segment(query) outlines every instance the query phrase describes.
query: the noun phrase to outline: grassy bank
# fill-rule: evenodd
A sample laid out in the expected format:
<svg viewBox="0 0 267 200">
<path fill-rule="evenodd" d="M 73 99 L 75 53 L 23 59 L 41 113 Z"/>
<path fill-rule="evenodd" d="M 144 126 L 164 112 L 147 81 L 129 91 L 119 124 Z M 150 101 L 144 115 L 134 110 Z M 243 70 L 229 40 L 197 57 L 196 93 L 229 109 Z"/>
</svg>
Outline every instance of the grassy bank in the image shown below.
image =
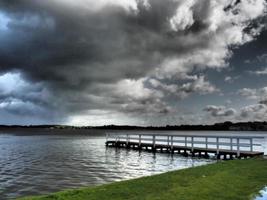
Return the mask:
<svg viewBox="0 0 267 200">
<path fill-rule="evenodd" d="M 25 198 L 22 200 L 123 200 L 127 199 L 132 200 L 205 200 L 251 200 L 255 194 L 267 184 L 267 160 L 261 159 L 251 159 L 247 160 L 238 160 L 221 162 L 214 164 L 166 173 L 149 177 L 142 178 L 94 187 L 65 191 L 45 196 L 39 197 Z"/>
</svg>

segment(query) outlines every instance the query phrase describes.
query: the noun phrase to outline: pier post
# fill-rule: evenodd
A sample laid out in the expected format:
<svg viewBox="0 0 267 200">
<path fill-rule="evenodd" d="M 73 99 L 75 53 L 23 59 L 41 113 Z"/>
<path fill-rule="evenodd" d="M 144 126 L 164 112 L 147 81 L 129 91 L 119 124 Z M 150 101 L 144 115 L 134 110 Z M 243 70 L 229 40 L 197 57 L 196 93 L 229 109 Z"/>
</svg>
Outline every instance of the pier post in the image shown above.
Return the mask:
<svg viewBox="0 0 267 200">
<path fill-rule="evenodd" d="M 231 136 L 230 141 L 230 149 L 232 152 L 233 148 L 233 138 Z"/>
<path fill-rule="evenodd" d="M 155 142 L 156 137 L 157 136 L 153 135 L 153 146 L 152 150 L 155 151 L 156 150 L 155 148 L 155 144 L 156 140 Z"/>
<path fill-rule="evenodd" d="M 253 152 L 253 140 L 254 139 L 250 138 L 250 151 Z"/>
<path fill-rule="evenodd" d="M 185 137 L 185 147 L 187 147 L 187 137 Z"/>
<path fill-rule="evenodd" d="M 208 149 L 208 137 L 205 137 L 206 149 Z"/>
<path fill-rule="evenodd" d="M 129 135 L 127 133 L 126 138 L 126 145 L 128 149 L 129 147 Z"/>
<path fill-rule="evenodd" d="M 171 153 L 173 153 L 173 136 L 171 136 Z"/>
<path fill-rule="evenodd" d="M 106 133 L 106 142 L 105 143 L 107 147 L 108 145 L 108 141 L 109 135 L 110 134 Z"/>
<path fill-rule="evenodd" d="M 116 136 L 116 140 L 115 138 L 116 143 L 115 146 L 118 147 L 119 141 L 120 140 L 119 136 Z"/>
<path fill-rule="evenodd" d="M 235 139 L 237 140 L 237 157 L 240 158 L 240 142 L 239 138 Z"/>
<path fill-rule="evenodd" d="M 191 150 L 193 157 L 194 155 L 194 137 L 192 135 L 191 140 Z"/>
<path fill-rule="evenodd" d="M 209 158 L 208 152 L 205 152 L 205 158 Z"/>
<path fill-rule="evenodd" d="M 217 158 L 219 155 L 219 139 L 220 138 L 216 137 L 216 150 Z"/>
<path fill-rule="evenodd" d="M 141 134 L 139 134 L 139 149 L 141 149 Z"/>
</svg>

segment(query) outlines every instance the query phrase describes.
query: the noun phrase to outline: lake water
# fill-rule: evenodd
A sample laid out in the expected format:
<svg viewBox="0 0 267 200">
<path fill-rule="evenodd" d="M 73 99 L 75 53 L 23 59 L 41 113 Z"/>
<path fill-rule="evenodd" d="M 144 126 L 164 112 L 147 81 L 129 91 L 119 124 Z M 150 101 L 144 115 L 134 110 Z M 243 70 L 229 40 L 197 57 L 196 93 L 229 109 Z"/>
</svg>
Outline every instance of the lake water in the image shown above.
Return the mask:
<svg viewBox="0 0 267 200">
<path fill-rule="evenodd" d="M 260 193 L 254 200 L 266 200 L 267 198 L 267 186 L 261 190 Z"/>
<path fill-rule="evenodd" d="M 0 200 L 17 198 L 23 196 L 45 194 L 71 188 L 76 188 L 107 183 L 160 173 L 172 170 L 186 168 L 205 164 L 215 162 L 214 160 L 200 159 L 160 153 L 155 154 L 143 151 L 109 148 L 105 148 L 105 135 L 103 131 L 85 130 L 74 131 L 44 130 L 18 130 L 14 132 L 0 131 Z M 218 134 L 215 132 L 201 132 L 201 134 Z M 219 134 L 237 134 L 226 132 L 221 132 Z M 186 132 L 189 134 L 198 134 L 198 132 Z M 174 133 L 182 133 L 180 132 L 171 132 Z M 256 134 L 254 133 L 245 133 L 248 134 Z M 261 135 L 264 133 L 256 133 Z"/>
</svg>

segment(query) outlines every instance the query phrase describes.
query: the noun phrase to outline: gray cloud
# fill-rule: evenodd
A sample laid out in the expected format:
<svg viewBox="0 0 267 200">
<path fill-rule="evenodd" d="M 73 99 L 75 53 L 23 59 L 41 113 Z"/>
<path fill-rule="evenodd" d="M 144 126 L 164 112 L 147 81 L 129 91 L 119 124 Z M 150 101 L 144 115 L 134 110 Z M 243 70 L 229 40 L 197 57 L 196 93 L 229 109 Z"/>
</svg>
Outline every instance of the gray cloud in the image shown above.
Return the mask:
<svg viewBox="0 0 267 200">
<path fill-rule="evenodd" d="M 232 108 L 227 108 L 224 106 L 217 106 L 213 105 L 210 105 L 206 106 L 203 110 L 209 113 L 210 113 L 211 116 L 216 117 L 227 117 L 234 116 L 236 112 L 236 110 Z"/>
<path fill-rule="evenodd" d="M 256 104 L 252 105 L 246 106 L 241 109 L 241 111 L 240 115 L 241 119 L 250 120 L 266 120 L 267 114 L 267 106 L 264 104 Z"/>
<path fill-rule="evenodd" d="M 260 62 L 267 63 L 267 55 L 265 52 L 264 54 L 257 56 L 257 60 Z"/>
<path fill-rule="evenodd" d="M 32 85 L 22 79 L 18 73 L 11 73 L 0 76 L 0 110 L 8 112 L 12 114 L 16 114 L 22 116 L 38 116 L 42 115 L 44 117 L 52 117 L 48 113 L 54 108 L 52 98 L 49 91 L 48 91 L 40 84 L 36 84 Z"/>
<path fill-rule="evenodd" d="M 101 109 L 108 112 L 118 112 L 128 114 L 153 113 L 164 114 L 168 113 L 173 109 L 165 95 L 167 94 L 179 99 L 195 94 L 209 94 L 219 90 L 205 78 L 200 72 L 208 68 L 216 69 L 226 67 L 228 58 L 232 55 L 231 48 L 240 46 L 254 39 L 262 29 L 262 25 L 254 22 L 265 15 L 266 5 L 265 0 L 232 2 L 234 1 L 175 1 L 171 0 L 125 1 L 85 1 L 49 0 L 45 1 L 21 0 L 15 1 L 2 0 L 0 4 L 0 18 L 3 22 L 0 28 L 0 73 L 8 73 L 15 70 L 22 77 L 19 77 L 30 85 L 39 84 L 39 93 L 46 91 L 44 96 L 32 95 L 29 89 L 22 87 L 18 93 L 8 93 L 2 102 L 7 102 L 14 98 L 18 102 L 28 102 L 26 107 L 39 113 L 43 110 L 53 110 L 62 116 L 83 115 L 92 111 Z M 19 109 L 25 106 L 19 104 L 11 109 L 9 104 L 2 104 L 4 109 L 10 112 L 27 113 Z M 230 115 L 229 111 L 222 115 Z"/>
<path fill-rule="evenodd" d="M 224 106 L 216 106 L 212 105 L 206 106 L 203 110 L 209 114 L 208 118 L 209 117 L 212 122 L 220 121 L 221 122 L 228 120 L 235 121 L 257 121 L 255 120 L 263 121 L 267 120 L 267 109 L 266 102 L 260 102 L 260 103 L 248 105 L 244 106 L 237 110 L 232 108 L 227 108 Z"/>
<path fill-rule="evenodd" d="M 251 104 L 240 107 L 242 108 L 236 109 L 232 108 L 228 108 L 224 106 L 216 106 L 212 105 L 206 106 L 203 110 L 208 113 L 211 118 L 211 120 L 216 121 L 216 118 L 220 118 L 220 121 L 228 120 L 237 121 L 254 121 L 256 120 L 263 121 L 267 120 L 267 90 L 266 86 L 261 88 L 244 88 L 237 91 L 237 94 L 247 99 L 256 101 L 256 103 Z M 229 106 L 233 103 L 229 102 L 228 106 Z"/>
</svg>

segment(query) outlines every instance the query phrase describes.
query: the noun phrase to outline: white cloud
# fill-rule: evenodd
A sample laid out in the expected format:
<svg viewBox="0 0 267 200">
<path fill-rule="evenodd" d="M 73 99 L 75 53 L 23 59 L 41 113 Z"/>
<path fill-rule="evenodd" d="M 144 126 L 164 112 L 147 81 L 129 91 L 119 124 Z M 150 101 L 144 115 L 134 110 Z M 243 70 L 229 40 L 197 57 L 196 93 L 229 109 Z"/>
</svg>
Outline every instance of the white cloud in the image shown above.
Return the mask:
<svg viewBox="0 0 267 200">
<path fill-rule="evenodd" d="M 267 75 L 267 68 L 265 68 L 265 69 L 253 71 L 250 71 L 250 73 L 258 75 Z"/>
<path fill-rule="evenodd" d="M 112 85 L 110 84 L 99 84 L 97 87 L 98 90 L 101 90 L 101 97 L 103 97 L 102 101 L 109 102 L 103 109 L 114 109 L 121 112 L 127 113 L 139 113 L 139 115 L 151 113 L 152 114 L 157 114 L 166 113 L 170 111 L 170 107 L 163 101 L 164 96 L 163 91 L 145 87 L 145 83 L 146 79 L 140 79 L 136 80 L 130 79 L 120 80 L 118 83 Z"/>
<path fill-rule="evenodd" d="M 47 0 L 39 3 L 47 5 L 55 4 L 58 4 L 62 6 L 67 6 L 72 9 L 81 9 L 79 10 L 85 9 L 89 11 L 93 11 L 95 12 L 100 10 L 104 7 L 109 5 L 113 5 L 120 6 L 126 9 L 127 10 L 132 9 L 136 10 L 137 8 L 137 4 L 135 0 L 96 0 L 98 1 L 90 0 L 74 0 L 76 1 L 70 0 Z"/>
<path fill-rule="evenodd" d="M 227 82 L 231 83 L 233 80 L 231 76 L 226 76 L 224 80 L 226 82 Z"/>
<path fill-rule="evenodd" d="M 176 13 L 170 20 L 170 24 L 172 29 L 175 31 L 185 30 L 186 29 L 193 25 L 194 21 L 193 16 L 193 12 L 191 8 L 194 5 L 195 1 L 196 0 L 188 0 L 186 1 L 182 1 L 180 5 L 176 11 Z"/>
<path fill-rule="evenodd" d="M 265 0 L 246 0 L 236 4 L 231 0 L 226 0 L 208 1 L 207 4 L 203 4 L 206 13 L 201 13 L 201 6 L 202 2 L 191 0 L 189 1 L 183 1 L 178 8 L 183 10 L 183 12 L 179 12 L 170 20 L 171 26 L 175 31 L 179 31 L 188 28 L 194 24 L 195 20 L 201 20 L 206 23 L 207 27 L 206 31 L 201 32 L 194 36 L 195 39 L 191 37 L 192 35 L 183 36 L 182 41 L 188 45 L 197 45 L 201 41 L 205 41 L 207 42 L 205 46 L 191 51 L 188 55 L 167 58 L 162 64 L 159 71 L 161 71 L 160 75 L 173 76 L 179 76 L 180 73 L 187 73 L 192 71 L 196 65 L 199 68 L 218 68 L 227 66 L 227 59 L 231 56 L 232 52 L 229 48 L 231 46 L 239 46 L 252 40 L 255 35 L 259 34 L 262 28 L 256 29 L 249 33 L 244 31 L 244 30 L 249 24 L 251 20 L 263 15 L 266 10 L 266 4 Z M 234 7 L 228 11 L 225 11 L 225 8 L 230 5 Z M 194 20 L 192 12 L 196 18 Z M 205 40 L 208 36 L 209 41 Z"/>
<path fill-rule="evenodd" d="M 239 119 L 251 120 L 253 121 L 257 120 L 261 120 L 262 121 L 267 119 L 267 106 L 263 104 L 252 104 L 254 105 L 249 105 L 242 108 L 241 107 L 240 115 Z"/>
<path fill-rule="evenodd" d="M 198 76 L 200 77 L 193 82 L 184 84 L 179 88 L 182 91 L 188 92 L 190 93 L 195 92 L 201 94 L 207 94 L 212 93 L 216 91 L 218 91 L 215 86 L 211 85 L 210 82 L 206 81 L 205 82 L 204 76 Z"/>
<path fill-rule="evenodd" d="M 151 96 L 159 98 L 160 98 L 164 95 L 159 91 L 153 90 L 145 87 L 144 84 L 144 79 L 135 80 L 129 79 L 125 79 L 123 80 L 118 82 L 114 87 L 113 93 L 116 95 L 121 96 L 125 96 L 129 98 L 138 100 L 139 99 L 143 100 L 151 97 Z"/>
<path fill-rule="evenodd" d="M 240 4 L 237 6 L 237 10 L 240 10 L 241 12 L 241 16 L 242 20 L 254 19 L 255 18 L 259 16 L 262 12 L 266 11 L 266 1 L 262 0 L 242 0 Z"/>
<path fill-rule="evenodd" d="M 0 13 L 0 31 L 4 31 L 8 30 L 8 27 L 9 19 L 6 15 L 1 12 Z"/>
<path fill-rule="evenodd" d="M 258 98 L 257 89 L 245 88 L 241 88 L 243 89 L 238 90 L 237 94 L 241 96 L 245 97 L 249 99 L 256 99 Z"/>
<path fill-rule="evenodd" d="M 258 101 L 267 99 L 267 87 L 263 87 L 263 88 L 256 89 L 256 88 L 253 89 L 249 88 L 245 88 L 238 90 L 237 94 L 241 96 L 246 97 L 248 99 L 258 100 Z"/>
<path fill-rule="evenodd" d="M 134 119 L 126 116 L 125 115 L 125 114 L 118 112 L 114 112 L 114 110 L 109 110 L 111 111 L 99 109 L 91 109 L 93 110 L 86 111 L 86 112 L 82 114 L 74 115 L 70 116 L 67 121 L 67 124 L 72 125 L 74 124 L 80 126 L 87 126 L 89 122 L 91 124 L 89 125 L 97 126 L 110 124 L 123 125 L 129 125 L 129 122 L 131 122 L 131 124 L 138 124 L 137 120 L 132 120 Z"/>
<path fill-rule="evenodd" d="M 178 83 L 168 84 L 156 79 L 149 79 L 149 81 L 152 87 L 160 91 L 162 91 L 168 94 L 173 95 L 179 98 L 180 99 L 185 98 L 195 93 L 201 95 L 213 93 L 218 91 L 218 89 L 208 81 L 206 81 L 204 76 L 194 76 L 194 79 L 190 80 L 190 79 L 185 81 L 184 83 Z"/>
</svg>

